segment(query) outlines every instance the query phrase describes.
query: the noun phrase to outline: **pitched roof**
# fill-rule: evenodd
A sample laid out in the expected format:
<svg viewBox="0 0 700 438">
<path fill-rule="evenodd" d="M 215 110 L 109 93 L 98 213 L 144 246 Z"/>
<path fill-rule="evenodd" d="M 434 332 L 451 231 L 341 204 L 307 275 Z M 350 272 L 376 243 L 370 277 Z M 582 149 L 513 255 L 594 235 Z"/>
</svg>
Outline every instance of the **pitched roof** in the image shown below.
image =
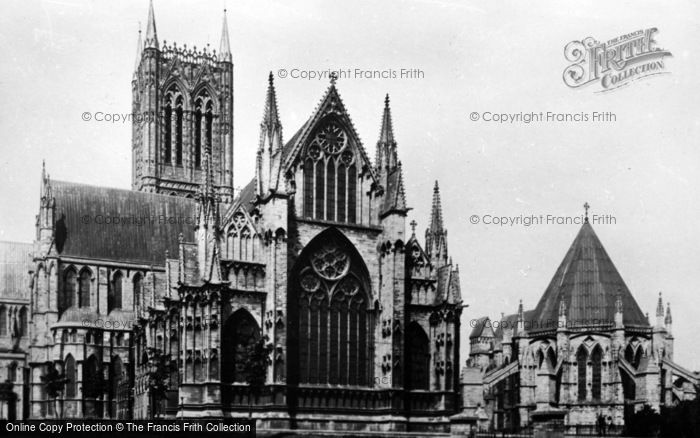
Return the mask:
<svg viewBox="0 0 700 438">
<path fill-rule="evenodd" d="M 572 328 L 581 327 L 608 327 L 614 325 L 615 304 L 619 294 L 623 308 L 623 323 L 628 326 L 636 326 L 649 327 L 648 322 L 590 224 L 585 221 L 530 318 L 533 327 L 528 332 L 546 331 L 557 328 L 559 311 L 562 300 L 566 307 L 567 326 Z"/>
<path fill-rule="evenodd" d="M 63 256 L 137 263 L 163 265 L 165 260 L 165 251 L 169 250 L 171 258 L 178 253 L 178 237 L 181 232 L 185 241 L 194 241 L 195 201 L 187 198 L 59 181 L 50 181 L 56 202 L 56 250 Z"/>
<path fill-rule="evenodd" d="M 12 242 L 0 241 L 0 298 L 29 299 L 29 270 L 32 269 L 32 257 L 33 245 L 29 243 Z"/>
<path fill-rule="evenodd" d="M 484 316 L 472 322 L 473 329 L 472 330 L 469 337 L 471 339 L 481 337 L 495 337 L 492 329 L 492 325 L 490 322 L 490 317 Z"/>
</svg>

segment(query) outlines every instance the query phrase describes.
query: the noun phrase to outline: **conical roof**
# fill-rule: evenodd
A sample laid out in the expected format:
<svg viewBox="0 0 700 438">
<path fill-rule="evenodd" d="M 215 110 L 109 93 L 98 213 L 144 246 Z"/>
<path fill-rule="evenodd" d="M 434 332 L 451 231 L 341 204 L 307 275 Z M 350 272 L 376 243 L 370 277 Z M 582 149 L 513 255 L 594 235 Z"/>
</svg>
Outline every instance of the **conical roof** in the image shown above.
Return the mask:
<svg viewBox="0 0 700 438">
<path fill-rule="evenodd" d="M 617 297 L 620 296 L 623 309 L 623 322 L 625 326 L 649 327 L 648 322 L 590 224 L 587 220 L 580 230 L 534 311 L 526 323 L 526 329 L 530 333 L 557 329 L 560 306 L 564 301 L 568 328 L 608 328 L 613 326 Z"/>
</svg>

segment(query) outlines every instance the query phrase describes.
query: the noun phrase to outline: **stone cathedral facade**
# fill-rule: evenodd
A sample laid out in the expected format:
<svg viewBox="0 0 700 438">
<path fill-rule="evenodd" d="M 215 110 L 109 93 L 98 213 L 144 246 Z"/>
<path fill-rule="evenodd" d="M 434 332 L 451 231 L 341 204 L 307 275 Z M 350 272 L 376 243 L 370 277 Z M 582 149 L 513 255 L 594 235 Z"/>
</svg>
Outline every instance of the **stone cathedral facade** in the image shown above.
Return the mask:
<svg viewBox="0 0 700 438">
<path fill-rule="evenodd" d="M 439 190 L 436 182 L 429 225 L 422 240 L 407 221 L 408 208 L 388 95 L 376 113 L 382 125 L 373 160 L 367 155 L 333 80 L 308 120 L 290 137 L 284 138 L 272 75 L 265 98 L 254 178 L 237 194 L 233 187 L 233 64 L 225 18 L 219 52 L 159 42 L 152 4 L 144 39 L 139 38 L 137 62 L 132 82 L 134 120 L 132 190 L 115 189 L 54 180 L 43 170 L 35 243 L 17 257 L 29 260 L 30 281 L 15 304 L 18 328 L 12 352 L 17 368 L 14 391 L 22 395 L 12 404 L 16 418 L 79 417 L 120 418 L 247 416 L 250 408 L 260 427 L 312 429 L 331 427 L 350 430 L 449 430 L 449 416 L 458 412 L 461 295 L 459 273 L 449 256 Z M 272 349 L 262 392 L 252 396 L 245 381 L 248 346 L 267 338 Z M 155 395 L 155 375 L 164 376 L 164 398 Z M 47 390 L 46 380 L 60 380 L 58 394 Z M 31 317 L 22 319 L 22 305 Z"/>
</svg>

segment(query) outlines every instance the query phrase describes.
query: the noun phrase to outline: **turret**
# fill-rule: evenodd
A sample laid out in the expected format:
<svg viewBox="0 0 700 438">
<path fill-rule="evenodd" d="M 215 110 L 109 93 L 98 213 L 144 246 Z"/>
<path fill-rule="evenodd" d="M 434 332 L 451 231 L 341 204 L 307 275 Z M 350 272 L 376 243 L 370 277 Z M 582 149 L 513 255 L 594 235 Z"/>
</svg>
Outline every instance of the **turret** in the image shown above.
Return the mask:
<svg viewBox="0 0 700 438">
<path fill-rule="evenodd" d="M 672 316 L 671 314 L 670 301 L 667 305 L 665 319 L 665 327 L 668 334 L 672 334 Z"/>
<path fill-rule="evenodd" d="M 664 327 L 664 309 L 662 296 L 662 292 L 659 292 L 659 295 L 657 303 L 656 314 L 656 321 L 655 328 L 659 329 Z"/>
<path fill-rule="evenodd" d="M 439 186 L 437 181 L 435 181 L 433 196 L 430 227 L 426 231 L 426 250 L 432 262 L 436 269 L 446 264 L 448 260 L 447 235 L 447 231 L 443 226 L 442 210 Z"/>
<path fill-rule="evenodd" d="M 273 73 L 269 73 L 268 86 L 263 117 L 260 127 L 260 140 L 257 153 L 256 174 L 256 191 L 259 197 L 264 197 L 271 191 L 277 191 L 278 187 L 282 155 L 282 126 L 279 117 Z"/>
</svg>

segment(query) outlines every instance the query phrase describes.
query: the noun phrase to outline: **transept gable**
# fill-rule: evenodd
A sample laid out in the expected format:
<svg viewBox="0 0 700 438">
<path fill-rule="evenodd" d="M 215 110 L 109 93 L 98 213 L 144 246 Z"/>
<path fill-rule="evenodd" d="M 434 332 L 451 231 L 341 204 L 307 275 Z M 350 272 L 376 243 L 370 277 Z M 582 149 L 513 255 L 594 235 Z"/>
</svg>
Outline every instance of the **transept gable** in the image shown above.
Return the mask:
<svg viewBox="0 0 700 438">
<path fill-rule="evenodd" d="M 326 94 L 310 118 L 285 147 L 283 170 L 288 171 L 297 163 L 309 155 L 313 158 L 317 154 L 327 154 L 339 156 L 342 161 L 353 160 L 352 154 L 356 155 L 359 169 L 370 173 L 375 182 L 376 178 L 372 165 L 352 122 L 347 112 L 334 84 L 330 85 Z"/>
</svg>

